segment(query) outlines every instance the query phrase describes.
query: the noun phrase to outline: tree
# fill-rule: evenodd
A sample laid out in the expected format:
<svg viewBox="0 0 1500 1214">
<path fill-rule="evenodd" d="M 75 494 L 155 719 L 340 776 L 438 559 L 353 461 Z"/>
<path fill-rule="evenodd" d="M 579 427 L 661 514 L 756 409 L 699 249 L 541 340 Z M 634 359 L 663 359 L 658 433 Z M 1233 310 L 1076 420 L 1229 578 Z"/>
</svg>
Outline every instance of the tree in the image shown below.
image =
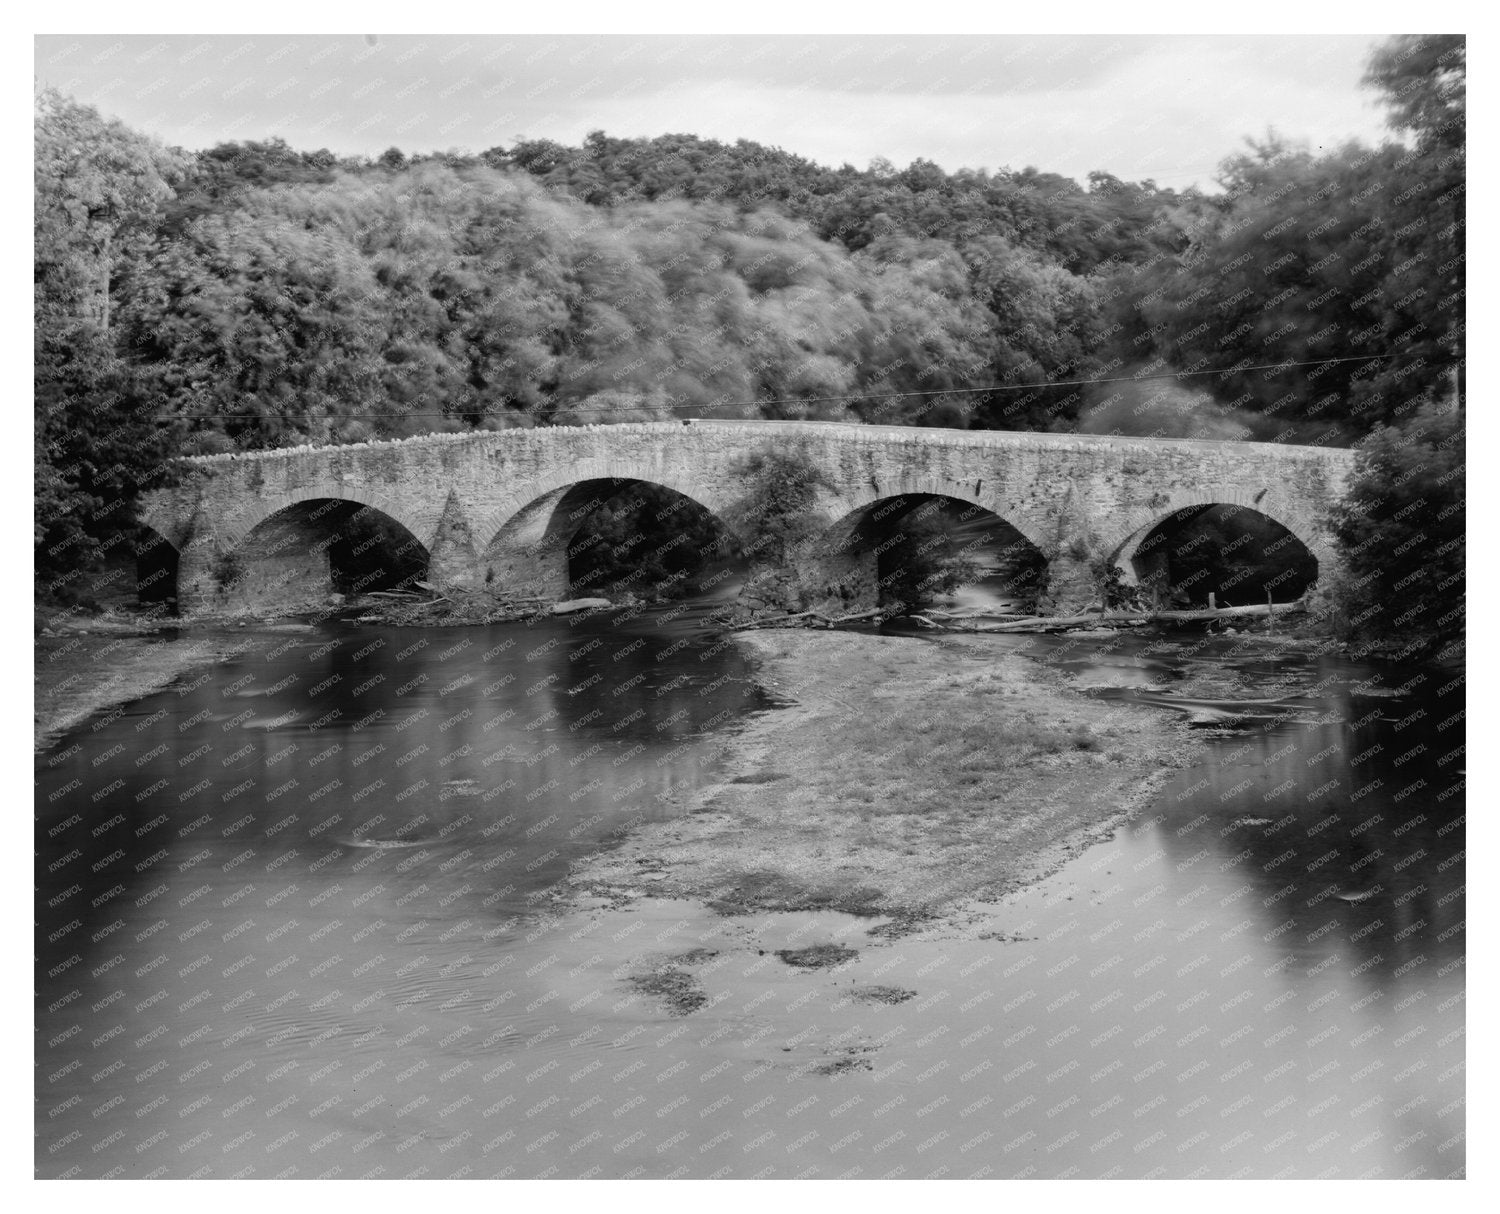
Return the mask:
<svg viewBox="0 0 1500 1214">
<path fill-rule="evenodd" d="M 172 184 L 183 175 L 184 160 L 150 139 L 132 131 L 117 120 L 104 120 L 95 108 L 79 104 L 49 88 L 36 98 L 34 131 L 35 201 L 34 260 L 36 320 L 43 324 L 92 322 L 108 336 L 112 324 L 111 299 L 122 270 L 151 238 L 160 219 L 162 204 L 172 197 Z"/>
<path fill-rule="evenodd" d="M 284 185 L 296 185 L 331 181 L 338 164 L 337 157 L 326 148 L 307 153 L 296 152 L 279 136 L 266 139 L 222 142 L 199 153 L 189 164 L 185 179 L 177 188 L 176 197 L 167 203 L 163 231 L 175 236 L 192 220 L 206 214 L 234 209 L 246 191 Z"/>
<path fill-rule="evenodd" d="M 762 451 L 746 458 L 737 472 L 749 488 L 727 514 L 726 523 L 739 538 L 745 554 L 754 563 L 775 568 L 791 565 L 820 531 L 817 508 L 820 495 L 830 488 L 826 477 L 804 449 Z"/>
<path fill-rule="evenodd" d="M 1050 387 L 1050 381 L 1073 381 L 1091 377 L 1099 363 L 1099 302 L 1095 281 L 1076 275 L 1043 256 L 997 237 L 972 241 L 966 249 L 975 294 L 994 319 L 994 350 L 989 379 L 1014 388 L 994 394 L 979 406 L 978 424 L 1003 429 L 1071 429 L 1084 398 L 1077 387 Z"/>
<path fill-rule="evenodd" d="M 1319 157 L 1272 134 L 1220 166 L 1225 201 L 1181 253 L 1128 280 L 1113 309 L 1120 345 L 1155 367 L 1218 373 L 1197 382 L 1212 386 L 1220 402 L 1263 416 L 1256 436 L 1281 440 L 1349 443 L 1378 426 L 1393 423 L 1425 396 L 1446 388 L 1461 357 L 1463 279 L 1460 222 L 1451 219 L 1453 205 L 1462 205 L 1462 179 L 1445 183 L 1424 154 L 1390 143 L 1374 150 L 1353 142 Z"/>
<path fill-rule="evenodd" d="M 1332 521 L 1344 565 L 1338 605 L 1353 635 L 1404 647 L 1438 648 L 1462 633 L 1465 555 L 1465 462 L 1464 413 L 1448 402 L 1428 401 L 1401 425 L 1378 429 L 1362 444 L 1350 486 Z"/>
<path fill-rule="evenodd" d="M 1411 132 L 1424 149 L 1442 148 L 1463 153 L 1466 140 L 1466 36 L 1451 35 L 1406 35 L 1394 37 L 1373 53 L 1363 82 L 1379 90 L 1390 109 L 1388 120 L 1395 129 Z"/>
<path fill-rule="evenodd" d="M 1390 109 L 1388 120 L 1394 128 L 1414 136 L 1416 157 L 1410 177 L 1411 187 L 1401 193 L 1407 203 L 1397 230 L 1416 230 L 1422 239 L 1409 256 L 1426 255 L 1438 269 L 1433 274 L 1439 326 L 1455 372 L 1456 392 L 1462 403 L 1462 375 L 1465 362 L 1462 301 L 1464 296 L 1466 143 L 1466 38 L 1462 35 L 1407 35 L 1393 38 L 1373 54 L 1364 82 L 1379 90 Z"/>
<path fill-rule="evenodd" d="M 1387 102 L 1391 126 L 1408 140 L 1370 148 L 1353 142 L 1320 155 L 1271 131 L 1222 163 L 1217 177 L 1224 193 L 1196 210 L 1184 247 L 1140 272 L 1115 274 L 1120 290 L 1112 310 L 1117 349 L 1129 360 L 1217 375 L 1197 382 L 1211 386 L 1221 403 L 1262 415 L 1256 436 L 1286 440 L 1347 443 L 1407 415 L 1422 399 L 1461 390 L 1464 359 L 1465 44 L 1461 35 L 1395 38 L 1374 52 L 1365 80 Z"/>
<path fill-rule="evenodd" d="M 182 157 L 50 89 L 35 102 L 34 355 L 36 491 L 34 534 L 38 575 L 89 567 L 102 549 L 134 526 L 134 499 L 163 476 L 170 431 L 154 420 L 151 373 L 134 358 L 134 284 L 183 164 Z"/>
<path fill-rule="evenodd" d="M 576 587 L 587 587 L 591 593 L 626 587 L 641 595 L 658 594 L 673 598 L 689 596 L 712 566 L 738 557 L 733 540 L 715 518 L 698 504 L 665 487 L 637 481 L 622 489 L 585 518 L 569 544 L 571 580 Z"/>
<path fill-rule="evenodd" d="M 961 587 L 979 580 L 981 572 L 976 562 L 960 545 L 961 536 L 950 513 L 945 511 L 940 500 L 928 499 L 897 518 L 879 544 L 878 568 L 881 604 L 898 604 L 911 611 Z"/>
</svg>

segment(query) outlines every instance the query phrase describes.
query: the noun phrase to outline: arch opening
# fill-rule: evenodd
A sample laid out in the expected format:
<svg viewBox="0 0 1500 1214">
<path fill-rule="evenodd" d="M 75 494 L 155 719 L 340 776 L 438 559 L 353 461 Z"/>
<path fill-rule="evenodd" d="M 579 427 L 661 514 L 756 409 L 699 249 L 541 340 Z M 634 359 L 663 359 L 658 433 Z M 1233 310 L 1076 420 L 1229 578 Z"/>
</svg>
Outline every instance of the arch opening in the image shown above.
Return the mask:
<svg viewBox="0 0 1500 1214">
<path fill-rule="evenodd" d="M 728 594 L 743 574 L 744 556 L 736 537 L 715 513 L 696 499 L 656 482 L 635 479 L 599 478 L 578 482 L 533 500 L 502 528 L 486 550 L 482 563 L 486 586 L 502 592 L 550 597 L 593 596 L 627 599 L 662 600 Z"/>
<path fill-rule="evenodd" d="M 1298 600 L 1318 579 L 1318 562 L 1304 542 L 1282 524 L 1253 508 L 1222 503 L 1182 508 L 1137 533 L 1121 550 L 1122 563 L 1133 575 L 1148 606 L 1194 608 L 1207 607 L 1211 592 L 1218 607 L 1265 604 L 1268 594 L 1278 603 Z"/>
<path fill-rule="evenodd" d="M 179 549 L 149 524 L 126 521 L 111 529 L 89 548 L 76 554 L 74 570 L 64 583 L 73 583 L 73 599 L 97 609 L 152 616 L 176 614 Z"/>
<path fill-rule="evenodd" d="M 180 557 L 178 549 L 153 528 L 143 524 L 137 528 L 134 543 L 137 605 L 147 611 L 162 614 L 176 614 Z"/>
<path fill-rule="evenodd" d="M 914 609 L 931 604 L 998 610 L 1034 611 L 1046 577 L 1047 559 L 1038 547 L 1009 522 L 978 504 L 937 494 L 903 494 L 877 500 L 851 513 L 829 530 L 817 560 L 829 578 L 829 593 L 851 608 L 896 607 Z"/>
<path fill-rule="evenodd" d="M 237 546 L 216 558 L 212 573 L 218 593 L 252 609 L 289 610 L 323 604 L 335 595 L 350 597 L 373 591 L 399 589 L 426 577 L 430 555 L 425 546 L 402 524 L 376 508 L 343 498 L 316 498 L 289 505 L 256 524 Z"/>
</svg>

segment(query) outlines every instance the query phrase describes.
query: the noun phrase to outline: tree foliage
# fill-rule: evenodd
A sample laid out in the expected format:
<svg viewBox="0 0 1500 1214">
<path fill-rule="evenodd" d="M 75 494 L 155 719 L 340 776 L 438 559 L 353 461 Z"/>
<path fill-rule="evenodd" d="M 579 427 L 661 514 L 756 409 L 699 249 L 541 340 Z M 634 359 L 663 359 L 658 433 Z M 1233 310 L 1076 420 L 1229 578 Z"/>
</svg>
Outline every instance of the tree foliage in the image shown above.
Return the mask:
<svg viewBox="0 0 1500 1214">
<path fill-rule="evenodd" d="M 817 520 L 820 493 L 831 491 L 831 485 L 815 461 L 802 449 L 794 448 L 756 452 L 745 459 L 738 470 L 739 479 L 749 487 L 728 514 L 728 524 L 740 539 L 744 553 L 753 562 L 780 568 L 794 562 L 820 530 Z"/>
<path fill-rule="evenodd" d="M 625 589 L 638 594 L 656 593 L 680 598 L 696 591 L 703 575 L 737 556 L 736 546 L 723 527 L 707 510 L 684 496 L 661 486 L 640 482 L 629 484 L 585 518 L 569 545 L 571 583 L 591 593 Z"/>
<path fill-rule="evenodd" d="M 1435 650 L 1462 633 L 1465 555 L 1465 434 L 1463 413 L 1447 403 L 1428 402 L 1400 424 L 1375 431 L 1361 446 L 1353 481 L 1333 521 L 1345 567 L 1338 606 L 1353 635 Z"/>
<path fill-rule="evenodd" d="M 961 587 L 979 580 L 981 573 L 977 563 L 961 544 L 962 536 L 950 514 L 943 510 L 941 500 L 927 499 L 901 515 L 889 529 L 890 534 L 881 541 L 878 574 L 881 602 L 913 610 Z"/>
<path fill-rule="evenodd" d="M 1154 366 L 1216 373 L 1203 379 L 1219 401 L 1257 416 L 1257 437 L 1345 444 L 1398 419 L 1413 401 L 1453 388 L 1463 363 L 1464 240 L 1464 53 L 1462 37 L 1398 38 L 1375 53 L 1368 78 L 1391 108 L 1390 123 L 1412 140 L 1372 149 L 1352 143 L 1318 156 L 1272 131 L 1220 165 L 1222 192 L 1182 252 L 1122 281 L 1110 327 Z"/>
<path fill-rule="evenodd" d="M 39 576 L 63 592 L 75 575 L 98 560 L 101 544 L 120 540 L 133 523 L 133 504 L 140 493 L 161 477 L 171 435 L 151 417 L 154 370 L 140 364 L 134 344 L 133 282 L 181 168 L 181 159 L 154 142 L 50 90 L 38 96 L 35 112 L 34 245 L 34 435 L 36 472 L 34 530 Z"/>
<path fill-rule="evenodd" d="M 437 430 L 707 415 L 850 416 L 844 405 L 823 407 L 823 398 L 939 387 L 983 377 L 989 360 L 989 328 L 963 288 L 961 265 L 953 255 L 857 258 L 784 215 L 687 201 L 626 204 L 601 214 L 494 168 L 424 164 L 390 176 L 338 176 L 328 184 L 250 193 L 233 210 L 201 216 L 154 253 L 139 302 L 153 361 L 182 371 L 166 388 L 168 409 L 195 417 L 192 442 L 200 449 L 307 441 L 348 441 Z"/>
<path fill-rule="evenodd" d="M 1462 35 L 1402 35 L 1391 39 L 1373 53 L 1364 82 L 1379 90 L 1390 109 L 1389 120 L 1394 128 L 1411 133 L 1424 150 L 1445 149 L 1463 155 L 1466 143 L 1466 38 Z"/>
</svg>

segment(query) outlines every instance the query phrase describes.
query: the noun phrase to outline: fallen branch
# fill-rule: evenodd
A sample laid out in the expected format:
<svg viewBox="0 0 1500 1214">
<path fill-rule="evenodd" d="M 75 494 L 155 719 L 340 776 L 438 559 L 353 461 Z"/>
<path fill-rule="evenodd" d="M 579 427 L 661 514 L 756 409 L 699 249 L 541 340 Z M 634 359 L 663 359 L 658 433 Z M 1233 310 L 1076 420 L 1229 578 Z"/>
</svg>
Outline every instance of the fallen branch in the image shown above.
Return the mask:
<svg viewBox="0 0 1500 1214">
<path fill-rule="evenodd" d="M 885 609 L 878 608 L 876 609 L 845 615 L 829 621 L 832 624 L 841 624 L 883 616 L 887 613 Z"/>
<path fill-rule="evenodd" d="M 768 619 L 754 620 L 746 623 L 741 627 L 747 630 L 768 627 L 816 616 L 821 619 L 826 618 L 813 611 L 805 611 Z"/>
<path fill-rule="evenodd" d="M 1027 618 L 1024 613 L 1012 611 L 992 611 L 976 608 L 950 612 L 933 608 L 926 608 L 924 613 L 933 617 L 947 619 L 1016 619 Z"/>
<path fill-rule="evenodd" d="M 1295 603 L 1256 605 L 1210 609 L 1168 610 L 1149 612 L 1093 612 L 1068 616 L 1032 617 L 999 624 L 975 626 L 971 631 L 1002 632 L 1045 631 L 1089 625 L 1135 625 L 1161 621 L 1203 621 L 1224 618 L 1258 617 L 1272 615 L 1276 611 L 1289 612 L 1295 609 Z"/>
<path fill-rule="evenodd" d="M 887 609 L 879 608 L 835 617 L 830 617 L 814 609 L 766 619 L 753 620 L 736 626 L 741 630 L 752 630 L 783 625 L 799 621 L 809 621 L 825 627 L 832 627 L 878 617 L 883 617 L 889 613 Z"/>
<path fill-rule="evenodd" d="M 1101 621 L 1101 617 L 1094 615 L 1077 615 L 1073 616 L 1043 617 L 1025 618 L 1006 623 L 976 625 L 966 631 L 993 633 L 1040 631 L 1077 627 Z"/>
<path fill-rule="evenodd" d="M 1270 616 L 1278 611 L 1290 613 L 1298 609 L 1297 602 L 1275 604 L 1257 604 L 1213 609 L 1167 610 L 1150 613 L 1157 619 L 1191 620 L 1241 616 L 1246 617 Z"/>
</svg>

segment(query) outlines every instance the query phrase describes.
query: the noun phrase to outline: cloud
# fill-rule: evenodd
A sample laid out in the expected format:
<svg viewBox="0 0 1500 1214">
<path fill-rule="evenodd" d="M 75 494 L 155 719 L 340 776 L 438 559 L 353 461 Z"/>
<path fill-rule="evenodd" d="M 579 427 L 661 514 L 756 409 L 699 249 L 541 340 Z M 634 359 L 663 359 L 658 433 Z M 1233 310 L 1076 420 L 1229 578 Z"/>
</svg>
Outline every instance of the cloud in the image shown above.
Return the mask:
<svg viewBox="0 0 1500 1214">
<path fill-rule="evenodd" d="M 1080 178 L 1095 169 L 1174 186 L 1208 185 L 1218 162 L 1270 126 L 1317 146 L 1334 146 L 1352 135 L 1374 143 L 1383 135 L 1381 117 L 1359 80 L 1373 37 L 1043 37 L 936 38 L 652 37 L 590 38 L 382 37 L 372 46 L 363 37 L 258 37 L 38 38 L 37 77 L 178 144 L 198 148 L 225 139 L 281 135 L 294 145 L 373 155 L 393 143 L 409 151 L 488 148 L 522 134 L 573 143 L 594 128 L 619 136 L 682 133 L 771 144 L 829 165 L 931 159 L 946 168 L 1031 166 Z"/>
<path fill-rule="evenodd" d="M 846 161 L 862 166 L 881 155 L 902 166 L 922 156 L 948 169 L 1031 165 L 1081 179 L 1097 168 L 1134 180 L 1149 177 L 1169 186 L 1208 185 L 1218 162 L 1270 126 L 1319 146 L 1333 146 L 1354 135 L 1375 142 L 1383 134 L 1379 117 L 1357 89 L 1364 53 L 1343 54 L 1318 75 L 1263 54 L 1244 40 L 1166 41 L 1121 60 L 1087 81 L 1044 72 L 1038 60 L 1021 60 L 1028 73 L 976 92 L 832 89 L 815 85 L 767 87 L 732 80 L 668 85 L 653 93 L 610 100 L 610 123 L 602 124 L 592 99 L 578 102 L 551 131 L 527 132 L 572 141 L 591 127 L 603 125 L 614 135 L 647 135 L 688 130 L 708 137 L 756 139 L 834 166 Z"/>
</svg>

